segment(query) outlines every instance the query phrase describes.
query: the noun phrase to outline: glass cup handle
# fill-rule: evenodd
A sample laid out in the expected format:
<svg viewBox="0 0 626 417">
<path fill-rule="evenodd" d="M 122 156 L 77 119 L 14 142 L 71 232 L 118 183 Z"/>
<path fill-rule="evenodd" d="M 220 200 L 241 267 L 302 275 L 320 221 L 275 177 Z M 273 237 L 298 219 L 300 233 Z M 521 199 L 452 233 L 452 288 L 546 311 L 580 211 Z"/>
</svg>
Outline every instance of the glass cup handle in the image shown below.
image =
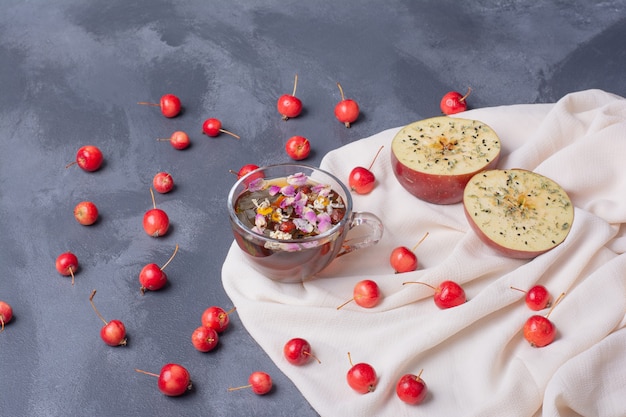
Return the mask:
<svg viewBox="0 0 626 417">
<path fill-rule="evenodd" d="M 374 214 L 367 212 L 354 212 L 348 225 L 350 231 L 351 230 L 361 226 L 368 231 L 363 235 L 358 236 L 345 240 L 340 251 L 336 257 L 344 255 L 359 249 L 371 246 L 378 243 L 382 237 L 383 233 L 383 225 L 381 220 Z"/>
</svg>

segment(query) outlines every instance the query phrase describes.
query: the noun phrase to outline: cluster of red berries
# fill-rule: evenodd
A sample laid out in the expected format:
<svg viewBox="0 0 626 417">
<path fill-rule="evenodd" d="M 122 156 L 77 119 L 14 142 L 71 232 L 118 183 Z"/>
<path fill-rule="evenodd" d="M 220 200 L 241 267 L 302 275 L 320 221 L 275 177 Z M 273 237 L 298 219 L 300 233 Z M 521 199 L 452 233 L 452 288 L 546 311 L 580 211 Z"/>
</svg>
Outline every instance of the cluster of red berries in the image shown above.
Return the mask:
<svg viewBox="0 0 626 417">
<path fill-rule="evenodd" d="M 201 325 L 191 334 L 191 343 L 198 351 L 209 352 L 217 346 L 220 334 L 229 326 L 229 315 L 234 309 L 227 312 L 218 306 L 211 306 L 204 311 L 201 318 Z M 169 396 L 178 396 L 193 388 L 190 375 L 186 368 L 179 364 L 169 363 L 163 366 L 159 374 L 136 369 L 137 372 L 157 377 L 158 381 L 157 386 L 162 393 Z M 157 291 L 165 287 L 168 282 L 168 278 L 164 270 L 176 256 L 180 246 L 176 245 L 174 251 L 168 260 L 161 266 L 155 263 L 146 264 L 139 274 L 140 291 L 142 295 L 147 291 Z M 100 336 L 104 343 L 110 346 L 123 346 L 127 345 L 126 328 L 121 320 L 106 320 L 96 307 L 94 300 L 96 289 L 90 293 L 89 301 L 94 311 L 103 323 L 100 332 Z M 170 224 L 169 217 L 165 211 L 156 207 L 155 197 L 151 187 L 152 208 L 146 211 L 143 218 L 143 228 L 148 235 L 156 238 L 167 235 Z M 87 145 L 79 148 L 74 162 L 67 164 L 66 168 L 76 164 L 86 172 L 95 172 L 102 167 L 104 160 L 103 154 L 97 146 Z M 97 206 L 92 201 L 83 201 L 74 206 L 74 217 L 81 225 L 90 226 L 97 222 L 99 215 Z M 71 276 L 73 286 L 79 267 L 78 257 L 69 251 L 57 256 L 55 267 L 62 276 Z M 162 114 L 170 119 L 181 113 L 181 101 L 174 94 L 165 94 L 159 104 L 143 102 L 138 104 L 160 106 Z M 152 186 L 158 193 L 168 193 L 174 189 L 174 178 L 167 172 L 159 172 L 154 176 Z M 253 390 L 260 395 L 271 390 L 271 378 L 265 373 L 255 372 L 250 377 Z M 222 129 L 219 120 L 212 118 L 205 121 L 203 125 L 204 134 L 214 137 L 223 132 L 238 138 L 238 136 Z M 174 148 L 179 150 L 186 149 L 190 143 L 188 135 L 181 131 L 176 131 L 168 140 Z M 13 311 L 7 303 L 0 301 L 0 332 L 4 330 L 4 325 L 12 319 Z"/>
<path fill-rule="evenodd" d="M 296 96 L 296 92 L 298 80 L 298 76 L 296 73 L 292 93 L 280 96 L 277 102 L 277 111 L 282 115 L 282 120 L 287 121 L 288 119 L 297 117 L 301 114 L 303 107 L 302 101 Z M 352 99 L 346 99 L 340 83 L 337 83 L 341 95 L 341 99 L 336 105 L 334 109 L 335 117 L 348 128 L 358 119 L 360 111 L 359 107 L 356 101 Z M 305 159 L 309 156 L 311 148 L 309 140 L 305 137 L 296 135 L 287 140 L 285 147 L 286 152 L 293 160 L 301 160 Z"/>
</svg>

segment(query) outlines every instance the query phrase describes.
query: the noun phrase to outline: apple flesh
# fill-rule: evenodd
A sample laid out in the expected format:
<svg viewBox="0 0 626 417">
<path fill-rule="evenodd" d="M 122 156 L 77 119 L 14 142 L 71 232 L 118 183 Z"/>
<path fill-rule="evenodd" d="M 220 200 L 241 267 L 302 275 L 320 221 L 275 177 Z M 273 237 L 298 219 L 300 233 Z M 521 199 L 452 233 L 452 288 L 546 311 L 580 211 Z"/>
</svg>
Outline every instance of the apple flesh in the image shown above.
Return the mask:
<svg viewBox="0 0 626 417">
<path fill-rule="evenodd" d="M 442 116 L 417 121 L 402 128 L 392 140 L 391 162 L 395 176 L 402 186 L 413 195 L 427 202 L 438 204 L 454 204 L 462 201 L 464 187 L 475 174 L 496 167 L 500 156 L 501 145 L 499 138 L 493 129 L 484 123 L 474 120 Z"/>
<path fill-rule="evenodd" d="M 566 192 L 554 181 L 537 173 L 520 169 L 492 170 L 477 174 L 466 186 L 463 201 L 465 215 L 471 227 L 484 243 L 505 256 L 521 259 L 531 259 L 552 249 L 562 243 L 569 233 L 574 217 L 574 208 Z"/>
</svg>

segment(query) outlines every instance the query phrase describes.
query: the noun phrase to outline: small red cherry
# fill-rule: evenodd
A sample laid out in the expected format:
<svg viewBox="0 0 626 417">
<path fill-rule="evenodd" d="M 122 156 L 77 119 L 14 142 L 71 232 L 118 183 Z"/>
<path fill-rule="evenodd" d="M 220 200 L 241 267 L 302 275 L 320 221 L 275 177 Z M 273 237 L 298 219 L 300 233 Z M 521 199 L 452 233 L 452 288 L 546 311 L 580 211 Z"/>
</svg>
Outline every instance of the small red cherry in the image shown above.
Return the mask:
<svg viewBox="0 0 626 417">
<path fill-rule="evenodd" d="M 536 285 L 525 291 L 522 289 L 514 287 L 509 288 L 526 293 L 525 302 L 528 307 L 532 310 L 537 311 L 544 309 L 550 306 L 551 297 L 548 291 L 544 286 L 540 285 Z"/>
<path fill-rule="evenodd" d="M 157 387 L 165 396 L 179 396 L 192 389 L 193 385 L 189 373 L 186 368 L 178 364 L 170 363 L 163 366 L 159 374 L 144 371 L 139 369 L 135 369 L 137 372 L 156 377 L 158 378 Z"/>
<path fill-rule="evenodd" d="M 301 160 L 305 159 L 309 156 L 311 148 L 310 143 L 308 139 L 302 136 L 292 136 L 286 143 L 285 148 L 287 155 L 294 160 Z"/>
<path fill-rule="evenodd" d="M 248 174 L 253 171 L 257 170 L 259 167 L 254 164 L 246 164 L 241 167 L 237 172 L 230 170 L 229 171 L 237 176 L 237 179 L 240 179 Z M 264 177 L 263 171 L 260 171 L 251 175 L 243 181 L 247 186 L 252 182 L 256 180 Z"/>
<path fill-rule="evenodd" d="M 404 282 L 403 285 L 408 284 L 420 284 L 428 286 L 435 291 L 433 298 L 436 305 L 441 309 L 446 309 L 460 305 L 466 302 L 466 296 L 462 287 L 457 283 L 447 280 L 449 281 L 444 281 L 436 287 L 423 282 Z"/>
<path fill-rule="evenodd" d="M 203 326 L 213 328 L 216 332 L 221 333 L 225 331 L 228 327 L 230 322 L 229 315 L 237 309 L 234 307 L 230 310 L 226 312 L 223 308 L 216 306 L 211 306 L 204 310 L 201 316 L 201 322 Z"/>
<path fill-rule="evenodd" d="M 563 292 L 557 299 L 549 311 L 545 316 L 537 315 L 532 316 L 524 323 L 523 332 L 524 338 L 529 342 L 532 347 L 544 347 L 552 343 L 556 335 L 556 328 L 553 323 L 549 320 L 549 316 L 565 294 Z"/>
<path fill-rule="evenodd" d="M 11 306 L 7 303 L 3 301 L 0 301 L 0 333 L 4 332 L 5 325 L 11 321 L 13 317 L 13 311 Z"/>
<path fill-rule="evenodd" d="M 355 167 L 349 174 L 348 183 L 352 191 L 353 191 L 359 194 L 368 194 L 374 189 L 376 180 L 375 176 L 371 171 L 372 167 L 378 156 L 383 148 L 383 146 L 381 146 L 375 156 L 368 168 L 366 168 L 359 166 Z"/>
<path fill-rule="evenodd" d="M 191 338 L 192 343 L 195 348 L 199 351 L 204 352 L 208 352 L 214 349 L 218 345 L 219 339 L 218 333 L 212 328 L 204 326 L 198 326 L 193 332 Z"/>
<path fill-rule="evenodd" d="M 336 117 L 339 122 L 344 123 L 345 127 L 350 128 L 352 123 L 357 120 L 360 112 L 357 102 L 351 99 L 346 99 L 344 95 L 343 89 L 339 83 L 337 83 L 340 93 L 341 97 L 341 101 L 336 104 L 334 111 Z"/>
<path fill-rule="evenodd" d="M 363 280 L 356 283 L 353 292 L 353 298 L 345 302 L 336 308 L 339 310 L 350 302 L 353 301 L 360 306 L 366 308 L 371 308 L 377 305 L 380 300 L 381 296 L 379 288 L 376 282 L 371 280 Z"/>
<path fill-rule="evenodd" d="M 283 352 L 285 357 L 288 362 L 294 365 L 299 366 L 304 365 L 312 358 L 316 359 L 318 363 L 322 363 L 318 358 L 311 354 L 311 346 L 308 341 L 302 338 L 292 338 L 284 345 Z"/>
<path fill-rule="evenodd" d="M 76 256 L 71 252 L 66 252 L 61 254 L 57 257 L 55 265 L 57 270 L 61 275 L 66 276 L 71 276 L 72 280 L 71 282 L 74 286 L 74 276 L 78 269 L 78 260 Z"/>
<path fill-rule="evenodd" d="M 285 94 L 280 97 L 277 102 L 277 108 L 278 112 L 282 115 L 282 120 L 287 120 L 291 118 L 297 117 L 301 113 L 302 109 L 302 103 L 300 99 L 296 97 L 296 91 L 298 79 L 298 75 L 296 73 L 294 84 L 293 91 L 291 95 Z"/>
<path fill-rule="evenodd" d="M 157 138 L 157 141 L 165 141 L 170 142 L 172 147 L 178 150 L 182 150 L 188 148 L 190 145 L 190 140 L 188 135 L 183 131 L 175 131 L 170 138 Z"/>
<path fill-rule="evenodd" d="M 158 172 L 153 178 L 153 187 L 157 192 L 162 193 L 167 193 L 171 191 L 174 186 L 174 182 L 173 178 L 170 173 L 164 172 Z"/>
<path fill-rule="evenodd" d="M 177 244 L 173 253 L 165 264 L 160 267 L 156 263 L 151 263 L 144 266 L 139 275 L 139 281 L 141 285 L 140 290 L 142 296 L 146 290 L 155 291 L 159 290 L 165 286 L 168 281 L 167 276 L 164 270 L 175 257 L 179 247 Z"/>
<path fill-rule="evenodd" d="M 156 205 L 152 188 L 150 188 L 150 192 L 152 196 L 153 208 L 149 210 L 144 214 L 143 221 L 143 228 L 147 234 L 153 237 L 157 237 L 164 236 L 169 229 L 169 218 L 165 211 L 161 209 L 156 208 Z"/>
<path fill-rule="evenodd" d="M 103 155 L 101 151 L 98 147 L 91 145 L 87 145 L 80 148 L 77 152 L 75 161 L 70 163 L 66 165 L 66 168 L 76 164 L 82 169 L 89 172 L 97 171 L 101 167 L 103 160 Z"/>
<path fill-rule="evenodd" d="M 428 231 L 417 243 L 412 249 L 410 249 L 404 246 L 396 247 L 392 252 L 390 256 L 390 263 L 392 267 L 396 273 L 402 273 L 406 272 L 415 271 L 418 267 L 418 260 L 415 251 L 428 235 Z"/>
<path fill-rule="evenodd" d="M 161 111 L 164 116 L 168 118 L 172 118 L 176 116 L 180 113 L 182 107 L 180 99 L 176 95 L 172 94 L 164 94 L 161 98 L 159 103 L 144 102 L 140 102 L 137 104 L 143 105 L 156 106 L 160 107 Z"/>
<path fill-rule="evenodd" d="M 202 126 L 203 133 L 211 137 L 217 137 L 220 133 L 224 133 L 229 135 L 237 139 L 241 139 L 239 136 L 229 131 L 222 129 L 222 124 L 220 120 L 216 118 L 210 118 L 205 120 Z"/>
<path fill-rule="evenodd" d="M 104 325 L 101 329 L 100 332 L 101 339 L 109 346 L 125 346 L 127 343 L 126 332 L 124 324 L 118 320 L 112 320 L 107 322 L 97 309 L 93 301 L 96 291 L 94 288 L 89 298 L 92 307 L 98 317 L 103 321 Z"/>
<path fill-rule="evenodd" d="M 422 402 L 426 396 L 428 391 L 427 386 L 423 379 L 421 377 L 422 371 L 420 371 L 418 375 L 408 374 L 402 376 L 399 380 L 396 386 L 396 393 L 400 400 L 408 404 L 416 405 Z"/>
<path fill-rule="evenodd" d="M 259 168 L 260 167 L 254 164 L 247 164 L 245 165 L 244 165 L 236 172 L 232 170 L 229 171 L 237 176 L 237 179 L 241 179 L 242 177 L 255 170 Z M 263 173 L 259 173 L 261 178 Z"/>
<path fill-rule="evenodd" d="M 366 394 L 374 391 L 377 383 L 377 376 L 374 368 L 370 364 L 364 363 L 358 363 L 353 365 L 350 354 L 348 351 L 348 355 L 351 367 L 348 371 L 346 376 L 348 385 L 357 392 L 361 394 Z"/>
<path fill-rule="evenodd" d="M 228 391 L 233 391 L 247 388 L 251 388 L 254 393 L 258 395 L 263 395 L 268 393 L 271 389 L 273 384 L 270 375 L 264 372 L 258 371 L 254 371 L 249 377 L 248 381 L 248 385 L 241 386 L 228 388 Z"/>
<path fill-rule="evenodd" d="M 82 225 L 88 226 L 93 224 L 97 221 L 99 214 L 97 207 L 93 202 L 89 201 L 82 201 L 77 204 L 74 209 L 73 213 L 76 220 Z"/>
<path fill-rule="evenodd" d="M 466 100 L 471 92 L 471 88 L 468 88 L 468 92 L 464 95 L 458 92 L 454 91 L 449 92 L 443 96 L 440 105 L 441 110 L 445 115 L 449 115 L 454 114 L 465 111 L 467 108 L 467 104 Z"/>
</svg>

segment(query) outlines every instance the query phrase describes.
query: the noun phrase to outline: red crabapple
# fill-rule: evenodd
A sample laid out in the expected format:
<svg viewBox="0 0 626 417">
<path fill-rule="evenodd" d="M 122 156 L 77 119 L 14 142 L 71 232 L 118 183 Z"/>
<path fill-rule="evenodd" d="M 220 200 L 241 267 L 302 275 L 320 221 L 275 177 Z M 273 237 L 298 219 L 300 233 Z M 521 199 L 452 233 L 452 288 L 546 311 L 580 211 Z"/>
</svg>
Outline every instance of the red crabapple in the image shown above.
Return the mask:
<svg viewBox="0 0 626 417">
<path fill-rule="evenodd" d="M 127 343 L 125 326 L 120 320 L 112 320 L 107 322 L 97 309 L 93 301 L 96 291 L 94 288 L 89 298 L 92 307 L 98 317 L 103 321 L 104 325 L 101 329 L 100 334 L 102 340 L 109 346 L 125 346 Z"/>
<path fill-rule="evenodd" d="M 159 103 L 141 102 L 137 104 L 143 105 L 156 106 L 160 107 L 161 111 L 164 116 L 168 118 L 172 118 L 176 116 L 180 113 L 182 107 L 180 99 L 176 95 L 172 94 L 164 94 L 161 98 Z"/>
<path fill-rule="evenodd" d="M 415 271 L 418 267 L 418 260 L 415 251 L 428 235 L 428 231 L 417 243 L 412 249 L 402 246 L 394 248 L 390 256 L 390 263 L 392 267 L 396 273 L 401 273 Z"/>
<path fill-rule="evenodd" d="M 532 347 L 544 347 L 552 343 L 556 335 L 556 328 L 552 322 L 549 319 L 550 314 L 566 293 L 562 293 L 557 299 L 549 311 L 545 316 L 537 315 L 532 316 L 524 323 L 523 332 L 524 338 L 529 342 Z"/>
<path fill-rule="evenodd" d="M 425 285 L 431 288 L 435 291 L 433 297 L 435 304 L 441 309 L 445 309 L 457 306 L 466 302 L 466 296 L 462 287 L 458 284 L 452 281 L 447 280 L 442 282 L 439 286 L 435 287 L 426 283 L 420 282 L 404 282 L 403 285 L 408 284 L 420 284 Z"/>
<path fill-rule="evenodd" d="M 463 96 L 460 92 L 453 91 L 446 93 L 442 98 L 440 105 L 441 110 L 445 115 L 449 115 L 454 114 L 465 111 L 467 108 L 467 104 L 466 100 L 471 92 L 471 88 L 468 88 L 468 92 Z"/>
<path fill-rule="evenodd" d="M 357 120 L 360 112 L 357 102 L 351 99 L 346 99 L 342 88 L 340 84 L 341 83 L 337 83 L 340 93 L 341 97 L 341 101 L 336 104 L 334 111 L 336 117 L 339 122 L 344 123 L 345 127 L 350 128 L 352 123 Z"/>
<path fill-rule="evenodd" d="M 101 167 L 103 160 L 103 155 L 101 151 L 98 147 L 91 145 L 87 145 L 80 148 L 77 152 L 75 161 L 70 163 L 66 165 L 66 168 L 76 164 L 82 169 L 89 172 L 97 171 Z"/>
<path fill-rule="evenodd" d="M 183 131 L 175 131 L 170 138 L 157 138 L 157 141 L 165 141 L 169 142 L 174 149 L 181 150 L 188 148 L 190 145 L 190 140 L 188 135 Z"/>
<path fill-rule="evenodd" d="M 157 192 L 162 193 L 168 193 L 173 189 L 174 185 L 174 181 L 171 175 L 167 172 L 158 172 L 153 178 L 153 187 Z"/>
<path fill-rule="evenodd" d="M 377 305 L 380 300 L 381 296 L 379 288 L 376 282 L 371 280 L 363 280 L 356 283 L 353 292 L 353 298 L 345 302 L 337 307 L 338 310 L 352 301 L 365 308 L 371 308 Z"/>
<path fill-rule="evenodd" d="M 422 402 L 426 396 L 428 391 L 427 386 L 423 379 L 421 377 L 422 371 L 420 371 L 418 375 L 408 374 L 402 376 L 399 380 L 396 386 L 396 393 L 400 400 L 406 403 L 414 405 Z"/>
<path fill-rule="evenodd" d="M 72 280 L 71 282 L 74 286 L 74 276 L 78 269 L 78 260 L 76 256 L 71 252 L 66 252 L 59 255 L 56 260 L 55 265 L 57 270 L 61 275 L 66 276 L 71 276 Z"/>
<path fill-rule="evenodd" d="M 351 190 L 359 194 L 368 194 L 374 189 L 376 180 L 375 176 L 371 171 L 372 167 L 378 156 L 383 148 L 383 146 L 381 146 L 375 156 L 368 168 L 366 168 L 359 166 L 353 168 L 349 175 L 348 182 Z"/>
<path fill-rule="evenodd" d="M 192 333 L 191 340 L 193 345 L 198 351 L 203 352 L 208 352 L 214 349 L 217 345 L 219 341 L 219 337 L 217 332 L 212 328 L 204 326 L 198 326 Z"/>
<path fill-rule="evenodd" d="M 221 333 L 225 331 L 229 325 L 229 314 L 235 311 L 235 307 L 228 311 L 226 311 L 220 307 L 216 306 L 211 306 L 204 310 L 201 316 L 201 323 L 203 326 L 212 328 L 219 333 Z"/>
<path fill-rule="evenodd" d="M 316 359 L 318 363 L 322 363 L 318 358 L 311 354 L 311 346 L 308 341 L 302 338 L 292 338 L 285 344 L 283 349 L 283 353 L 285 357 L 288 362 L 294 365 L 300 366 L 305 364 L 312 358 Z"/>
<path fill-rule="evenodd" d="M 141 285 L 140 290 L 142 296 L 146 290 L 156 291 L 164 287 L 167 283 L 168 279 L 164 270 L 174 258 L 178 250 L 179 246 L 177 244 L 173 253 L 166 263 L 160 267 L 156 263 L 151 263 L 144 266 L 139 275 L 139 281 Z"/>
<path fill-rule="evenodd" d="M 143 228 L 147 234 L 153 237 L 158 237 L 162 236 L 166 234 L 169 228 L 169 218 L 166 213 L 166 212 L 161 209 L 156 208 L 156 205 L 152 188 L 150 188 L 150 192 L 152 197 L 153 208 L 149 210 L 144 214 L 143 221 Z"/>
<path fill-rule="evenodd" d="M 13 311 L 11 306 L 7 303 L 3 301 L 0 301 L 0 333 L 4 332 L 5 325 L 11 321 L 13 316 Z"/>
<path fill-rule="evenodd" d="M 179 396 L 192 389 L 193 385 L 189 373 L 186 368 L 178 364 L 170 363 L 163 366 L 159 374 L 144 371 L 139 369 L 135 369 L 137 372 L 156 377 L 158 378 L 157 387 L 165 396 Z"/>
<path fill-rule="evenodd" d="M 291 118 L 297 117 L 301 113 L 302 109 L 302 103 L 300 99 L 296 97 L 296 91 L 298 79 L 298 75 L 296 73 L 295 77 L 293 91 L 291 95 L 285 94 L 280 97 L 277 102 L 277 108 L 278 112 L 282 115 L 282 120 L 287 120 Z"/>
<path fill-rule="evenodd" d="M 247 388 L 251 388 L 254 393 L 258 395 L 262 395 L 266 394 L 271 390 L 272 386 L 272 380 L 269 374 L 259 371 L 254 371 L 249 377 L 248 381 L 248 385 L 241 386 L 229 388 L 228 391 L 233 391 Z"/>
<path fill-rule="evenodd" d="M 82 201 L 77 204 L 74 209 L 73 212 L 75 219 L 82 225 L 88 226 L 93 224 L 97 221 L 99 214 L 97 207 L 93 202 L 89 201 Z"/>
<path fill-rule="evenodd" d="M 370 364 L 364 363 L 358 363 L 353 365 L 350 354 L 349 352 L 348 354 L 351 367 L 346 376 L 348 385 L 357 392 L 361 394 L 366 394 L 374 391 L 377 383 L 377 376 L 374 368 Z"/>
<path fill-rule="evenodd" d="M 220 120 L 216 118 L 210 118 L 205 120 L 202 126 L 203 133 L 211 137 L 217 137 L 220 133 L 224 133 L 229 135 L 237 139 L 241 139 L 239 136 L 227 130 L 222 129 L 222 124 Z"/>
<path fill-rule="evenodd" d="M 509 288 L 526 293 L 525 302 L 528 307 L 532 310 L 537 311 L 544 309 L 550 306 L 551 297 L 548 291 L 544 286 L 540 285 L 535 285 L 527 291 L 514 287 Z"/>
<path fill-rule="evenodd" d="M 287 140 L 285 147 L 286 152 L 288 156 L 294 160 L 301 160 L 305 159 L 309 156 L 311 148 L 310 143 L 308 139 L 302 136 L 293 136 Z"/>
</svg>

